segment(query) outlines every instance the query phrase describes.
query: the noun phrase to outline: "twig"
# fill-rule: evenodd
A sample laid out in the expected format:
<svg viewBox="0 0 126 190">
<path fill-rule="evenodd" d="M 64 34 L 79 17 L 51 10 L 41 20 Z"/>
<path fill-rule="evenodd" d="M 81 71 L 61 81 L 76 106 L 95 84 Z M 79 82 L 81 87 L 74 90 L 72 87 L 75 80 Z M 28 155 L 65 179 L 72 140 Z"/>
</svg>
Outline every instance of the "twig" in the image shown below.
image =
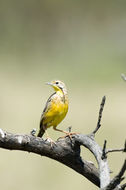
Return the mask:
<svg viewBox="0 0 126 190">
<path fill-rule="evenodd" d="M 107 141 L 105 139 L 103 147 L 102 155 L 101 159 L 102 157 L 102 160 L 107 158 L 106 153 L 106 147 Z"/>
<path fill-rule="evenodd" d="M 106 154 L 113 152 L 126 152 L 126 142 L 125 140 L 124 148 L 114 149 L 108 149 L 106 152 Z"/>
<path fill-rule="evenodd" d="M 119 148 L 121 149 L 108 149 L 106 152 L 106 154 L 114 152 L 124 152 L 124 148 Z"/>
<path fill-rule="evenodd" d="M 105 95 L 102 99 L 100 106 L 99 114 L 98 119 L 97 125 L 94 131 L 93 130 L 93 134 L 95 134 L 97 132 L 101 125 L 102 112 L 103 112 L 104 107 L 106 99 L 106 98 Z"/>
</svg>

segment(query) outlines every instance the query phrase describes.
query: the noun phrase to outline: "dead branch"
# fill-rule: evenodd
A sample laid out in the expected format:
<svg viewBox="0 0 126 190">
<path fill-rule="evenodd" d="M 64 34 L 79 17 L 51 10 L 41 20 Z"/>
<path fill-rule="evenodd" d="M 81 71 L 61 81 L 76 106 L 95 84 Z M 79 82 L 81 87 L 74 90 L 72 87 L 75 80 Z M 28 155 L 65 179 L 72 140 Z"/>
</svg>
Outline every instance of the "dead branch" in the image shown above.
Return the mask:
<svg viewBox="0 0 126 190">
<path fill-rule="evenodd" d="M 91 138 L 87 138 L 86 136 L 82 135 L 73 135 L 72 138 L 72 143 L 71 145 L 71 140 L 67 137 L 63 139 L 63 138 L 58 139 L 55 144 L 51 147 L 49 142 L 41 138 L 30 135 L 19 135 L 6 132 L 1 129 L 0 130 L 0 147 L 3 148 L 11 150 L 18 150 L 30 152 L 34 153 L 51 158 L 60 162 L 73 169 L 77 172 L 89 179 L 91 182 L 98 186 L 100 185 L 98 169 L 92 164 L 88 162 L 83 160 L 80 156 L 80 143 L 78 139 L 83 139 L 84 143 L 84 144 L 88 146 L 92 140 Z"/>
<path fill-rule="evenodd" d="M 96 185 L 102 190 L 108 190 L 107 188 L 113 184 L 115 184 L 113 189 L 116 190 L 124 189 L 126 187 L 118 186 L 116 185 L 120 183 L 123 178 L 122 175 L 124 174 L 125 170 L 125 163 L 121 170 L 119 174 L 111 181 L 110 178 L 110 174 L 109 172 L 110 170 L 108 166 L 106 154 L 106 140 L 102 149 L 95 140 L 95 134 L 101 126 L 101 122 L 102 114 L 105 102 L 105 95 L 102 99 L 101 105 L 100 107 L 98 121 L 96 129 L 92 133 L 88 135 L 80 134 L 72 135 L 70 139 L 69 137 L 63 138 L 59 138 L 52 147 L 48 141 L 38 137 L 34 136 L 35 134 L 35 130 L 32 131 L 30 135 L 25 135 L 15 134 L 9 133 L 0 129 L 0 147 L 5 149 L 14 150 L 18 150 L 30 152 L 43 156 L 45 156 L 53 159 L 71 168 L 88 179 L 90 181 Z M 81 150 L 81 146 L 85 147 L 92 152 L 96 159 L 98 164 L 98 169 L 91 163 L 81 158 L 80 154 Z"/>
<path fill-rule="evenodd" d="M 109 184 L 104 190 L 112 190 L 118 186 L 124 178 L 123 176 L 125 171 L 126 171 L 126 160 L 125 160 L 123 165 L 120 171 L 119 170 L 119 174 L 112 179 L 114 180 L 111 180 L 111 182 Z M 123 186 L 123 188 L 124 188 L 124 187 Z"/>
</svg>

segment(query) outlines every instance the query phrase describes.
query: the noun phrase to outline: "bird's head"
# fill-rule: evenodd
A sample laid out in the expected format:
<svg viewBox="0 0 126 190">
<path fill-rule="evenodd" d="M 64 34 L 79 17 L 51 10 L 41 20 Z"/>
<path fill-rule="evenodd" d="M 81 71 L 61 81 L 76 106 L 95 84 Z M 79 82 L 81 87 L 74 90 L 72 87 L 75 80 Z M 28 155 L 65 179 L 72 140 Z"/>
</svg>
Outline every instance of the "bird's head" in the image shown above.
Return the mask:
<svg viewBox="0 0 126 190">
<path fill-rule="evenodd" d="M 61 92 L 66 94 L 67 92 L 66 86 L 65 85 L 62 81 L 58 80 L 56 80 L 46 83 L 47 84 L 52 86 L 56 92 Z"/>
</svg>

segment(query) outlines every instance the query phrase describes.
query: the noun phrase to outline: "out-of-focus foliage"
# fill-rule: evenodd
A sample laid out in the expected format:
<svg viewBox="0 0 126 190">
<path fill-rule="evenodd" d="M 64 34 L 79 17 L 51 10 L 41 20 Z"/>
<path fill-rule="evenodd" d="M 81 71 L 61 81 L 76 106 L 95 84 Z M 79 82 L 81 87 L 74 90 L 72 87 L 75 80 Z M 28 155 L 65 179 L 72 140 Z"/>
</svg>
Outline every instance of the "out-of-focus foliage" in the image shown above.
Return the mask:
<svg viewBox="0 0 126 190">
<path fill-rule="evenodd" d="M 121 73 L 126 73 L 126 1 L 110 0 L 112 1 L 91 0 L 87 1 L 75 0 L 64 1 L 56 0 L 34 1 L 36 0 L 16 1 L 2 0 L 0 3 L 0 101 L 0 127 L 8 131 L 16 133 L 29 133 L 32 128 L 38 128 L 40 116 L 47 99 L 53 91 L 43 83 L 55 79 L 59 79 L 64 81 L 68 87 L 70 104 L 69 113 L 59 127 L 65 129 L 72 124 L 72 130 L 77 132 L 86 133 L 90 133 L 96 126 L 100 102 L 103 95 L 106 95 L 107 99 L 103 115 L 102 126 L 96 136 L 98 142 L 102 147 L 104 139 L 108 139 L 108 148 L 117 147 L 122 147 L 124 142 L 126 131 L 126 84 L 120 77 Z M 52 189 L 58 190 L 59 189 L 97 189 L 94 185 L 72 170 L 54 161 L 47 158 L 42 158 L 36 155 L 15 151 L 9 151 L 0 149 L 1 158 L 0 169 L 1 189 L 8 190 L 25 189 L 43 189 L 47 190 Z M 109 163 L 113 171 L 117 172 L 121 166 L 125 155 L 117 153 L 109 156 Z M 82 150 L 82 154 L 85 159 L 94 160 L 93 156 L 85 150 Z M 54 139 L 58 138 L 61 134 L 57 133 L 49 128 L 49 135 Z"/>
</svg>

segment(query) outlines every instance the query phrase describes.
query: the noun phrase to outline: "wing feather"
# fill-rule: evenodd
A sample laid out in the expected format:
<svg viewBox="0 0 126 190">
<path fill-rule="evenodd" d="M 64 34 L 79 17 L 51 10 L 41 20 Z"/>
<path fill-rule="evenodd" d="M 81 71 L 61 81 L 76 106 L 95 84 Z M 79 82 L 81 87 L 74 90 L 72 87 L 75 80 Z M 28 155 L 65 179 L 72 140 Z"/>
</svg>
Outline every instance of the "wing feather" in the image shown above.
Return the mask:
<svg viewBox="0 0 126 190">
<path fill-rule="evenodd" d="M 40 123 L 40 127 L 39 132 L 37 136 L 40 137 L 42 137 L 45 131 L 46 126 L 44 126 L 43 122 L 46 114 L 50 108 L 51 106 L 52 98 L 55 96 L 56 92 L 54 93 L 49 97 L 47 101 L 44 109 L 41 116 Z"/>
</svg>

